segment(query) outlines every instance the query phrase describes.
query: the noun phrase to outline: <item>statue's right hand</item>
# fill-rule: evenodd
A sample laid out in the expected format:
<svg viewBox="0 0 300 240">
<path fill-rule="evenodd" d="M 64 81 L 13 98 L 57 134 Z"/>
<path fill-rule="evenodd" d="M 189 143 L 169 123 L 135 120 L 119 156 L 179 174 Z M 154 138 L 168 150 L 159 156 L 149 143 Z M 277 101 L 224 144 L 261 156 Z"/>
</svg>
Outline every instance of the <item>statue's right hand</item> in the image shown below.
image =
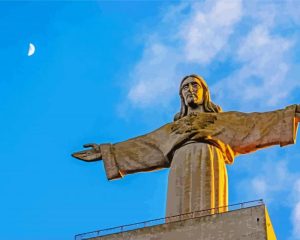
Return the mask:
<svg viewBox="0 0 300 240">
<path fill-rule="evenodd" d="M 102 156 L 101 152 L 100 145 L 99 145 L 92 143 L 90 144 L 86 144 L 82 146 L 85 148 L 89 148 L 91 147 L 93 149 L 90 149 L 78 152 L 72 154 L 72 156 L 76 158 L 84 161 L 91 162 L 95 161 L 102 160 Z"/>
</svg>

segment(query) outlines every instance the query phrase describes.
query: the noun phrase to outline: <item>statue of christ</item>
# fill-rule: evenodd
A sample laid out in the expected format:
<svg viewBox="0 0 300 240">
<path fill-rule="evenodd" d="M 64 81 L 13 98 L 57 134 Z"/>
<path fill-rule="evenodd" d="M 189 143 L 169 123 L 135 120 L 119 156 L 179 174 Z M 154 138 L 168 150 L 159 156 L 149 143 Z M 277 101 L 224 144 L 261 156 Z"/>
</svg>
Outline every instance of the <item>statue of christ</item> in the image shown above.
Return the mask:
<svg viewBox="0 0 300 240">
<path fill-rule="evenodd" d="M 222 109 L 211 101 L 209 90 L 207 85 L 203 78 L 197 75 L 185 76 L 180 85 L 179 93 L 181 100 L 181 111 L 175 115 L 174 122 L 169 123 L 150 133 L 121 142 L 113 144 L 87 144 L 83 147 L 91 147 L 90 149 L 75 153 L 71 156 L 89 162 L 103 160 L 108 180 L 121 178 L 128 174 L 139 172 L 151 171 L 163 168 L 170 168 L 168 183 L 167 206 L 166 217 L 215 208 L 222 212 L 227 210 L 228 200 L 228 184 L 226 164 L 232 164 L 236 156 L 256 151 L 260 149 L 275 145 L 283 146 L 295 143 L 297 125 L 300 120 L 300 105 L 293 105 L 279 110 L 263 113 L 222 112 Z"/>
</svg>

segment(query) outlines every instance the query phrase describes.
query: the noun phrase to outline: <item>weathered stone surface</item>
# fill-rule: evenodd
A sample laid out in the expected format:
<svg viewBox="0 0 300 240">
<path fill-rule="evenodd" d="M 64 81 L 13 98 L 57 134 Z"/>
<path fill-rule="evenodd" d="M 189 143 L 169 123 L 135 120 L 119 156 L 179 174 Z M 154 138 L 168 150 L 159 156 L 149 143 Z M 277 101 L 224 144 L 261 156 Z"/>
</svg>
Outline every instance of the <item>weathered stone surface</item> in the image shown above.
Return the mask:
<svg viewBox="0 0 300 240">
<path fill-rule="evenodd" d="M 107 235 L 102 237 L 90 238 L 90 240 L 255 240 L 276 240 L 272 225 L 266 209 L 264 205 L 241 209 L 224 213 L 207 216 L 191 219 L 168 223 L 151 227 L 148 227 L 116 234 Z"/>
</svg>

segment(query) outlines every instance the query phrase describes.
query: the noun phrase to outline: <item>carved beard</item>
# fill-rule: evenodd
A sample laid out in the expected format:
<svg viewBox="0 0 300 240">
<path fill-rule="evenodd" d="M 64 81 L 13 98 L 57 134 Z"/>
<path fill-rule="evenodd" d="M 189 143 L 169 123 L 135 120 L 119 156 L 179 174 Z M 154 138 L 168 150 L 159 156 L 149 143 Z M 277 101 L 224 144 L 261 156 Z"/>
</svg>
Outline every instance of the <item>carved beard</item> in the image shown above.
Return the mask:
<svg viewBox="0 0 300 240">
<path fill-rule="evenodd" d="M 199 104 L 197 101 L 197 99 L 198 101 L 197 96 L 193 95 L 188 97 L 187 96 L 185 103 L 186 101 L 186 105 L 192 108 L 196 108 L 203 103 L 200 102 Z"/>
</svg>

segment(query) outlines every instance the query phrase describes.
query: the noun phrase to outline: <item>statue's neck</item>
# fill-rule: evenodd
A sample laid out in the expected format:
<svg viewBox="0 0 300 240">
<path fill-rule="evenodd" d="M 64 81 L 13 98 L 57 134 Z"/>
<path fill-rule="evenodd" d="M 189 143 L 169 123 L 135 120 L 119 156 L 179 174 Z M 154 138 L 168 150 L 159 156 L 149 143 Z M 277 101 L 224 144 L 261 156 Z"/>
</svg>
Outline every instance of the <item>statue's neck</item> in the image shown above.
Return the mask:
<svg viewBox="0 0 300 240">
<path fill-rule="evenodd" d="M 201 113 L 205 112 L 204 109 L 203 105 L 199 105 L 195 107 L 188 106 L 188 110 L 187 113 L 188 115 L 192 113 Z"/>
</svg>

